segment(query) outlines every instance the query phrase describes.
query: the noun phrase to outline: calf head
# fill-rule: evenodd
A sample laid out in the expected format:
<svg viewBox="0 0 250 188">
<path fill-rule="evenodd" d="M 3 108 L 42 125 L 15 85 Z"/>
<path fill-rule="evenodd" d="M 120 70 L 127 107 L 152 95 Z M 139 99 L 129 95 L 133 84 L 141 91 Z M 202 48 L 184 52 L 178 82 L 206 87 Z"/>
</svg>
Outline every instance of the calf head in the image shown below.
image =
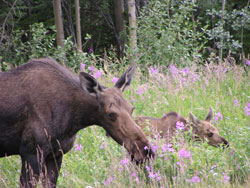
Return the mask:
<svg viewBox="0 0 250 188">
<path fill-rule="evenodd" d="M 220 135 L 216 127 L 211 124 L 210 122 L 212 118 L 213 114 L 212 108 L 210 107 L 208 114 L 205 120 L 204 121 L 200 120 L 191 113 L 190 112 L 189 117 L 190 125 L 191 125 L 193 129 L 193 133 L 199 136 L 204 142 L 206 138 L 208 140 L 208 144 L 213 146 L 216 147 L 220 146 L 221 144 L 224 146 L 228 147 L 229 145 L 227 140 Z"/>
<path fill-rule="evenodd" d="M 136 124 L 132 118 L 133 108 L 131 104 L 123 98 L 123 94 L 122 93 L 128 85 L 130 85 L 134 72 L 135 67 L 133 63 L 129 68 L 119 79 L 113 88 L 106 88 L 102 86 L 91 76 L 85 73 L 80 73 L 80 81 L 83 88 L 92 95 L 96 96 L 97 100 L 99 104 L 99 108 L 98 112 L 96 116 L 96 124 L 102 126 L 111 137 L 118 143 L 126 148 L 131 155 L 132 159 L 138 163 L 142 162 L 149 157 L 152 157 L 154 154 L 150 148 L 149 143 L 142 131 L 140 127 Z M 150 149 L 145 150 L 145 147 Z"/>
</svg>

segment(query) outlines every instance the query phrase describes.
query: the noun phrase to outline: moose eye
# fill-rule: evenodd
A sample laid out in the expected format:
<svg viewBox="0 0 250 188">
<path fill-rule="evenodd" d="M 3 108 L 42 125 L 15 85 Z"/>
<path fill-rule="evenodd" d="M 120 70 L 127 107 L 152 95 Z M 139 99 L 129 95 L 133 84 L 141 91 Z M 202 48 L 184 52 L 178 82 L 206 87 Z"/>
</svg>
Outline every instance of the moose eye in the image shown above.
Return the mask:
<svg viewBox="0 0 250 188">
<path fill-rule="evenodd" d="M 114 113 L 109 113 L 108 115 L 111 120 L 114 121 L 116 120 L 116 114 Z"/>
<path fill-rule="evenodd" d="M 212 137 L 213 135 L 213 133 L 208 133 L 208 137 Z"/>
</svg>

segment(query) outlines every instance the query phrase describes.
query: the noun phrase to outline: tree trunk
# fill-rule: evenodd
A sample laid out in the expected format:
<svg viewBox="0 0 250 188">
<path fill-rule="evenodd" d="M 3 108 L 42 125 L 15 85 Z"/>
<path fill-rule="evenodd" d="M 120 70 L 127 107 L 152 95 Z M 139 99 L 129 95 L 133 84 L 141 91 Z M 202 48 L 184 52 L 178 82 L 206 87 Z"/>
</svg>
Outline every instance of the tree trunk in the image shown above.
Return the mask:
<svg viewBox="0 0 250 188">
<path fill-rule="evenodd" d="M 79 0 L 75 0 L 75 4 L 76 20 L 76 25 L 77 41 L 77 48 L 79 52 L 82 52 L 82 43 L 81 32 L 80 17 L 80 9 Z"/>
<path fill-rule="evenodd" d="M 137 44 L 136 27 L 136 15 L 135 0 L 128 0 L 128 8 L 129 24 L 129 44 L 132 51 L 132 52 L 136 52 L 137 48 Z"/>
<path fill-rule="evenodd" d="M 124 21 L 123 15 L 124 11 L 124 5 L 123 0 L 114 0 L 114 8 L 115 22 L 116 30 L 118 34 L 120 41 L 119 39 L 118 46 L 119 50 L 118 51 L 119 55 L 118 53 L 119 58 L 123 52 L 126 40 L 126 33 Z"/>
<path fill-rule="evenodd" d="M 224 38 L 224 28 L 223 30 L 224 24 L 224 13 L 226 0 L 222 0 L 222 11 L 221 22 L 222 26 L 221 39 L 220 37 L 221 43 L 221 47 L 219 51 L 219 56 L 222 61 L 223 51 L 223 44 L 224 40 L 223 42 Z"/>
<path fill-rule="evenodd" d="M 62 47 L 63 49 L 64 45 L 64 35 L 63 24 L 62 13 L 61 4 L 61 0 L 53 0 L 54 16 L 55 20 L 56 30 L 57 32 L 56 33 L 57 45 Z"/>
</svg>

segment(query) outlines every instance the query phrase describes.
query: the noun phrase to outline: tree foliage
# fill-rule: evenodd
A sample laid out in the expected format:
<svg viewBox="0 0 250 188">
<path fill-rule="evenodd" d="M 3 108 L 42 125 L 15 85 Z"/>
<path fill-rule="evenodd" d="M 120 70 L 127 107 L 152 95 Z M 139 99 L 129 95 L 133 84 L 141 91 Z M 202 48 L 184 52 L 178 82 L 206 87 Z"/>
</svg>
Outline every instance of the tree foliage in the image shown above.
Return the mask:
<svg viewBox="0 0 250 188">
<path fill-rule="evenodd" d="M 136 0 L 136 5 L 138 28 L 137 37 L 139 57 L 139 63 L 146 64 L 170 64 L 172 60 L 179 64 L 195 62 L 203 62 L 212 54 L 218 55 L 220 48 L 223 52 L 223 58 L 232 55 L 239 63 L 244 57 L 248 57 L 250 46 L 250 21 L 249 0 L 227 0 L 225 6 L 223 19 L 221 19 L 222 11 L 221 0 Z M 26 0 L 22 1 L 18 0 L 0 0 L 0 21 L 1 25 L 0 32 L 0 62 L 17 62 L 23 62 L 31 56 L 30 53 L 43 56 L 55 53 L 56 44 L 52 38 L 55 37 L 54 25 L 53 4 L 51 0 Z M 120 50 L 121 41 L 127 41 L 128 27 L 128 0 L 123 0 L 124 9 L 123 18 L 125 28 L 123 32 L 117 31 L 115 16 L 115 7 L 114 0 L 80 0 L 80 7 L 81 23 L 81 32 L 82 36 L 83 52 L 93 51 L 95 54 L 103 56 L 104 52 L 112 48 L 116 51 Z M 76 21 L 75 6 L 74 2 L 70 0 L 62 0 L 62 11 L 65 38 L 73 43 L 71 51 L 76 50 L 76 34 L 75 25 Z M 34 33 L 42 36 L 35 36 L 51 42 L 49 47 L 38 52 L 34 52 L 34 49 L 42 48 L 46 46 L 46 41 L 38 45 L 33 38 Z M 45 34 L 38 30 L 35 32 L 31 30 L 38 24 L 42 24 Z M 30 44 L 35 46 L 30 47 L 22 44 Z M 33 48 L 29 51 L 23 48 Z M 128 53 L 129 49 L 123 47 Z M 66 55 L 69 57 L 71 53 Z"/>
</svg>

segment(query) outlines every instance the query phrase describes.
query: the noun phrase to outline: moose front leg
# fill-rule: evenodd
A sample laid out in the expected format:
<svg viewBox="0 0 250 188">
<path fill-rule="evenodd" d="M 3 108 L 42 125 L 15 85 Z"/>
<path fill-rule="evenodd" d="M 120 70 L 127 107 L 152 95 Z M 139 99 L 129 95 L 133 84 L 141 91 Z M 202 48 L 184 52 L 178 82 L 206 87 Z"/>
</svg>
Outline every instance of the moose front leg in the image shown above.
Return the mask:
<svg viewBox="0 0 250 188">
<path fill-rule="evenodd" d="M 22 166 L 20 179 L 21 187 L 24 188 L 35 188 L 39 179 L 40 170 L 39 165 L 40 165 L 39 162 L 40 160 L 37 159 L 37 155 L 21 155 L 22 162 Z"/>
<path fill-rule="evenodd" d="M 62 154 L 58 156 L 54 158 L 55 157 L 50 157 L 45 160 L 46 168 L 43 170 L 45 171 L 43 176 L 43 180 L 42 181 L 43 187 L 56 188 L 56 185 L 59 173 L 61 166 L 63 156 Z"/>
</svg>

